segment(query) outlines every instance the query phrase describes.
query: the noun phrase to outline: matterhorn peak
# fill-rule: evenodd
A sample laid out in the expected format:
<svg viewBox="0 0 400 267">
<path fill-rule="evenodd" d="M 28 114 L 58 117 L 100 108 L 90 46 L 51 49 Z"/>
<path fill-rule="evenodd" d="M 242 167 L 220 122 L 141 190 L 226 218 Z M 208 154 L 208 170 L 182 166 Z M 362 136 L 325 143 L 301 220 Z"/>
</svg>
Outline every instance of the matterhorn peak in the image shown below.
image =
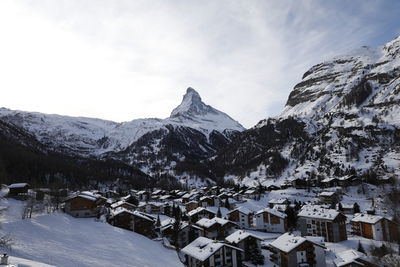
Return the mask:
<svg viewBox="0 0 400 267">
<path fill-rule="evenodd" d="M 202 100 L 198 92 L 194 89 L 190 87 L 186 89 L 186 93 L 183 97 L 183 99 L 180 105 L 175 108 L 172 112 L 170 117 L 184 116 L 188 116 L 191 117 L 199 115 L 203 115 L 207 113 L 216 113 L 216 111 L 210 106 L 205 104 Z"/>
</svg>

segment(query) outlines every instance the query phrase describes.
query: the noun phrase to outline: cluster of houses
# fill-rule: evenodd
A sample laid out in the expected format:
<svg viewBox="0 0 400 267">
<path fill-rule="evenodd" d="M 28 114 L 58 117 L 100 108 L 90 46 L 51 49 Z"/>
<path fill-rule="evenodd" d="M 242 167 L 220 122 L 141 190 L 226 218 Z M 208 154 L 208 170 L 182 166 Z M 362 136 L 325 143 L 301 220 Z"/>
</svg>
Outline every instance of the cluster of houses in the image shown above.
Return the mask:
<svg viewBox="0 0 400 267">
<path fill-rule="evenodd" d="M 262 247 L 269 251 L 269 260 L 275 266 L 296 266 L 309 267 L 326 265 L 326 251 L 325 242 L 339 242 L 347 240 L 349 234 L 380 241 L 397 241 L 399 236 L 397 223 L 383 216 L 365 213 L 348 214 L 352 211 L 339 210 L 340 193 L 336 191 L 324 191 L 319 194 L 318 204 L 305 203 L 297 207 L 286 198 L 270 199 L 266 207 L 258 210 L 250 210 L 245 203 L 249 197 L 254 199 L 258 193 L 248 189 L 241 192 L 215 186 L 210 188 L 203 188 L 186 191 L 177 190 L 167 191 L 162 190 L 144 191 L 131 190 L 127 196 L 121 197 L 115 192 L 85 191 L 71 194 L 64 199 L 64 211 L 74 217 L 104 217 L 111 225 L 132 231 L 151 238 L 160 237 L 180 250 L 186 256 L 186 265 L 190 267 L 205 266 L 246 266 L 244 262 L 250 261 Z M 375 266 L 363 253 L 352 250 L 336 256 L 335 266 Z M 297 208 L 297 229 L 289 229 L 287 207 Z M 274 240 L 264 245 L 261 235 L 257 235 L 257 231 L 282 234 Z M 21 187 L 11 185 L 9 189 Z M 168 219 L 160 221 L 160 216 Z"/>
</svg>

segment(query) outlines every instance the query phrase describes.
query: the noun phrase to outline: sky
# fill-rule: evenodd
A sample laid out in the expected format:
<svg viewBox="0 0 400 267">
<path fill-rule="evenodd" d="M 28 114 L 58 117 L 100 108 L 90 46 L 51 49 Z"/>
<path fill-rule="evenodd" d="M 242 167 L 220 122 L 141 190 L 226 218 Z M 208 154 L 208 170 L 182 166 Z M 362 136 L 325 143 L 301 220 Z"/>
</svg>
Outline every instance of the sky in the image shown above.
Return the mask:
<svg viewBox="0 0 400 267">
<path fill-rule="evenodd" d="M 334 56 L 364 45 L 379 46 L 400 35 L 400 1 L 356 0 L 327 1 L 321 0 L 282 0 L 278 1 L 250 0 L 151 0 L 37 0 L 33 1 L 1 0 L 0 8 L 0 107 L 29 111 L 76 116 L 94 117 L 121 122 L 141 118 L 166 118 L 181 101 L 187 87 L 192 87 L 198 91 L 204 102 L 228 114 L 246 127 L 252 127 L 260 120 L 277 115 L 282 111 L 291 90 L 310 67 Z"/>
</svg>

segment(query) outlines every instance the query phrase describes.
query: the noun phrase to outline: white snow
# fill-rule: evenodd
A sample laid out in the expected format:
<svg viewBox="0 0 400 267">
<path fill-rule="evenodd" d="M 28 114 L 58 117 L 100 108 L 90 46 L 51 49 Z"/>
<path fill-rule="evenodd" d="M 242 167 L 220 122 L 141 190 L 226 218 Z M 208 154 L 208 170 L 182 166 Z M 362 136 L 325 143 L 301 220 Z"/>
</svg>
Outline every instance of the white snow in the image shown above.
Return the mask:
<svg viewBox="0 0 400 267">
<path fill-rule="evenodd" d="M 82 267 L 103 266 L 134 266 L 147 267 L 159 266 L 160 262 L 164 267 L 182 266 L 175 251 L 164 248 L 160 242 L 153 241 L 139 234 L 112 226 L 106 223 L 96 221 L 92 219 L 74 218 L 61 212 L 50 214 L 39 215 L 31 219 L 21 220 L 21 210 L 24 202 L 11 199 L 1 199 L 0 205 L 4 208 L 2 216 L 0 220 L 2 225 L 1 234 L 10 233 L 15 241 L 11 251 L 6 251 L 10 255 L 61 267 L 78 266 Z"/>
</svg>

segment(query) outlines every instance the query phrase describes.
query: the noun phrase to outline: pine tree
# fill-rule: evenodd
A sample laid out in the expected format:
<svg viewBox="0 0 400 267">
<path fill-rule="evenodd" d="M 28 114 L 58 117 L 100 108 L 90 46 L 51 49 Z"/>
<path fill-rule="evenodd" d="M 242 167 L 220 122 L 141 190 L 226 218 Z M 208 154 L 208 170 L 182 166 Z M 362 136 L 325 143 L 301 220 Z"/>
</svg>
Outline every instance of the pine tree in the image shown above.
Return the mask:
<svg viewBox="0 0 400 267">
<path fill-rule="evenodd" d="M 359 241 L 357 250 L 360 252 L 365 254 L 365 250 L 362 245 L 360 241 Z"/>
<path fill-rule="evenodd" d="M 342 205 L 341 202 L 339 202 L 338 207 L 338 208 L 339 211 L 343 211 L 344 210 Z"/>
<path fill-rule="evenodd" d="M 289 205 L 288 205 L 285 211 L 286 215 L 287 215 L 287 219 L 288 227 L 291 228 L 296 228 L 297 224 L 297 215 L 294 209 Z"/>
<path fill-rule="evenodd" d="M 161 225 L 160 219 L 159 215 L 157 216 L 156 227 L 160 227 Z"/>
<path fill-rule="evenodd" d="M 220 209 L 219 206 L 217 212 L 216 217 L 221 218 L 222 218 L 222 214 Z"/>
<path fill-rule="evenodd" d="M 229 198 L 226 198 L 225 203 L 225 208 L 227 208 L 229 210 L 230 209 Z"/>
<path fill-rule="evenodd" d="M 354 213 L 360 213 L 360 207 L 358 203 L 356 201 L 353 206 L 353 209 Z"/>
<path fill-rule="evenodd" d="M 258 265 L 263 265 L 264 263 L 264 257 L 261 252 L 260 248 L 258 247 L 256 239 L 252 238 L 250 238 L 249 241 L 249 251 L 248 249 L 249 256 L 251 263 L 252 263 L 257 266 Z"/>
</svg>

